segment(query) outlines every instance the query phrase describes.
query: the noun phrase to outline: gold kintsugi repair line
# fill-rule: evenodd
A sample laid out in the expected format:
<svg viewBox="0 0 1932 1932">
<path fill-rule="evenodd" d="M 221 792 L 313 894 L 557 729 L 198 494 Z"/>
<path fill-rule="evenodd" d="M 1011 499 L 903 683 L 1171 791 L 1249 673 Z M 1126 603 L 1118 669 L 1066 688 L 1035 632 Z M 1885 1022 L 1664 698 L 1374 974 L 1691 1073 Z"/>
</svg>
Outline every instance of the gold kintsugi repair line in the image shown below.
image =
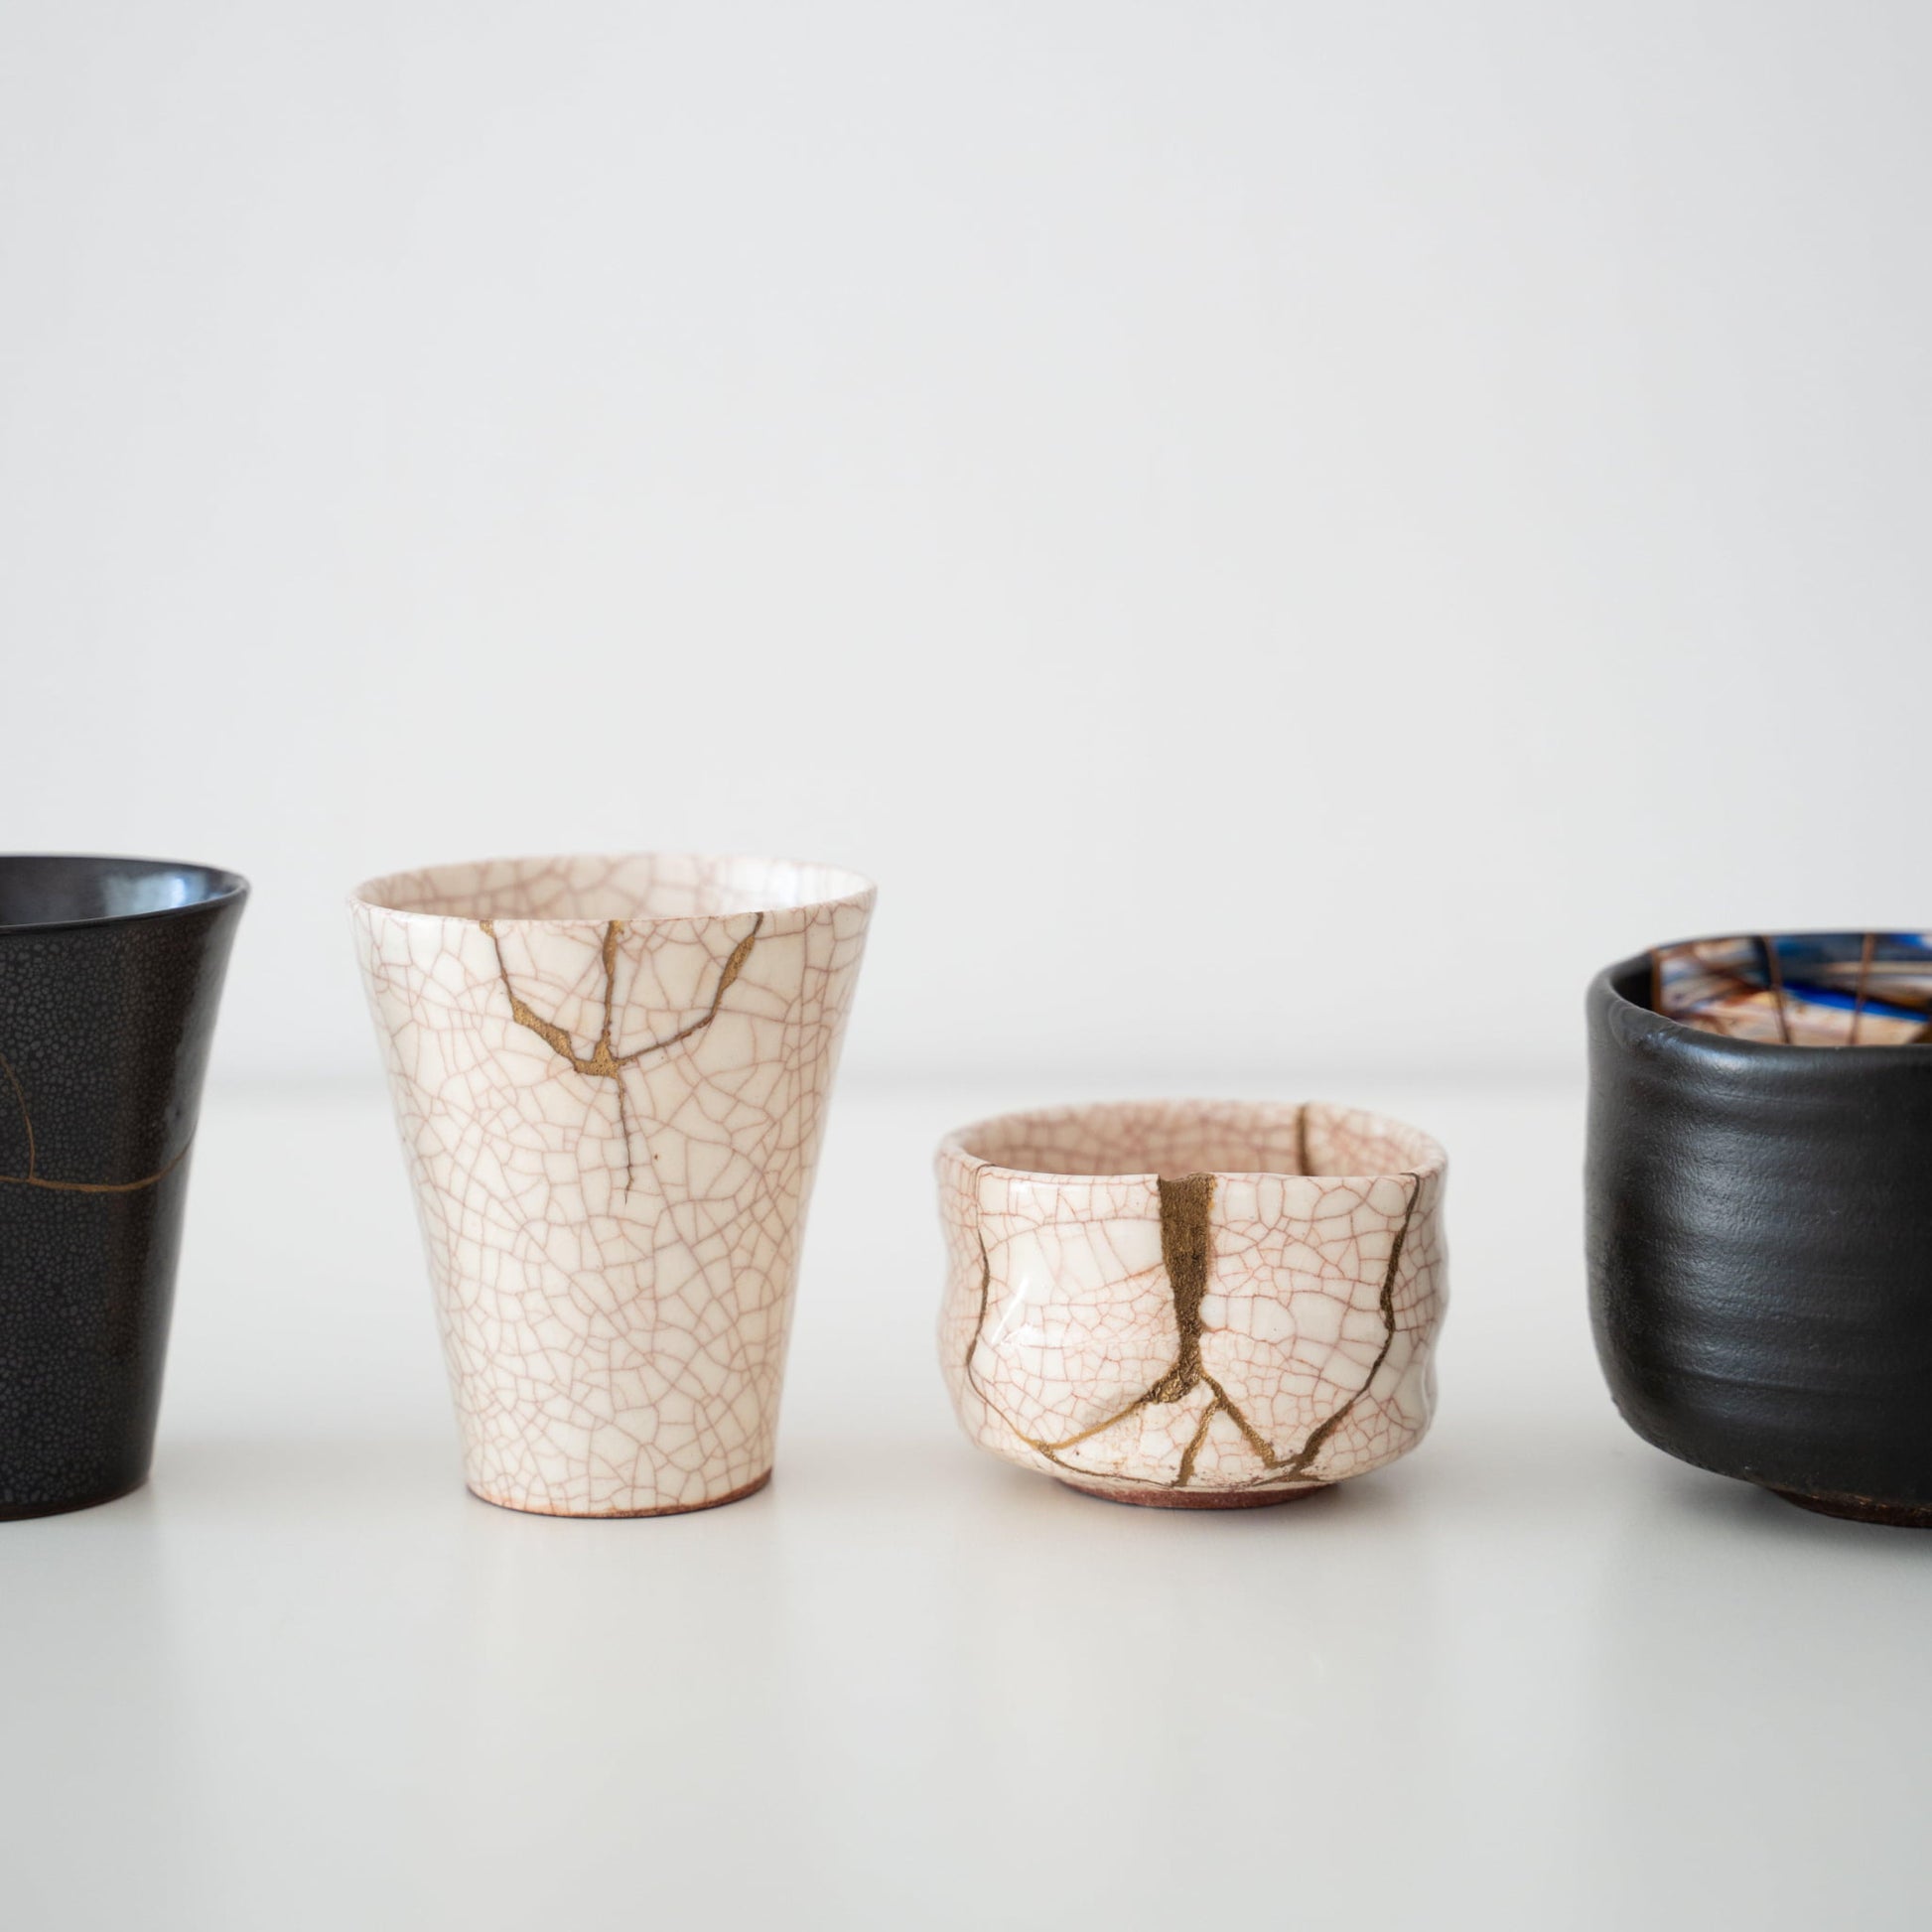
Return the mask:
<svg viewBox="0 0 1932 1932">
<path fill-rule="evenodd" d="M 1392 1348 L 1397 1330 L 1394 1303 L 1394 1291 L 1400 1263 L 1421 1190 L 1421 1175 L 1408 1174 L 1412 1183 L 1404 1216 L 1394 1238 L 1378 1302 L 1385 1328 L 1383 1341 L 1360 1386 L 1306 1439 L 1301 1449 L 1281 1464 L 1281 1474 L 1288 1479 L 1306 1474 L 1329 1439 L 1372 1386 Z"/>
<path fill-rule="evenodd" d="M 739 976 L 757 940 L 764 914 L 755 913 L 753 928 L 728 956 L 706 1013 L 673 1034 L 618 1056 L 613 1043 L 615 974 L 619 939 L 628 924 L 621 919 L 608 922 L 600 951 L 606 980 L 603 1029 L 589 1058 L 577 1055 L 570 1035 L 560 1027 L 536 1014 L 514 991 L 493 919 L 480 920 L 481 927 L 492 940 L 502 982 L 515 1022 L 536 1034 L 578 1073 L 593 1077 L 616 1078 L 621 1068 L 648 1054 L 670 1047 L 708 1028 L 716 1019 L 724 997 Z"/>
<path fill-rule="evenodd" d="M 1183 1450 L 1173 1486 L 1185 1487 L 1191 1479 L 1197 1456 L 1204 1443 L 1214 1417 L 1218 1412 L 1219 1404 L 1211 1405 L 1204 1411 L 1194 1434 Z"/>
<path fill-rule="evenodd" d="M 1143 1405 L 1178 1402 L 1201 1384 L 1202 1305 L 1205 1297 L 1212 1252 L 1212 1235 L 1209 1219 L 1215 1183 L 1211 1173 L 1194 1173 L 1175 1179 L 1158 1178 L 1162 1254 L 1169 1279 L 1179 1344 L 1173 1366 L 1141 1397 Z"/>
<path fill-rule="evenodd" d="M 621 1127 L 624 1140 L 626 1159 L 625 1193 L 629 1191 L 634 1172 L 622 1070 L 649 1054 L 670 1048 L 709 1028 L 717 1018 L 725 996 L 740 975 L 761 929 L 764 912 L 755 912 L 751 929 L 724 962 L 707 1011 L 675 1033 L 620 1055 L 614 1050 L 615 981 L 620 939 L 628 926 L 624 919 L 608 920 L 601 944 L 601 961 L 605 979 L 602 1029 L 589 1057 L 579 1056 L 571 1037 L 561 1027 L 537 1014 L 515 991 L 493 918 L 479 920 L 482 930 L 490 937 L 513 1022 L 534 1033 L 581 1076 L 612 1079 L 616 1087 Z"/>
<path fill-rule="evenodd" d="M 976 1376 L 974 1363 L 982 1339 L 990 1303 L 991 1263 L 983 1232 L 976 1230 L 982 1266 L 977 1319 L 966 1349 L 963 1366 L 965 1381 L 990 1412 L 999 1417 L 1020 1441 L 1061 1467 L 1070 1467 L 1047 1446 L 1029 1437 L 983 1387 Z"/>
<path fill-rule="evenodd" d="M 982 1270 L 978 1317 L 967 1347 L 964 1365 L 966 1383 L 1025 1446 L 1074 1473 L 1106 1477 L 1112 1472 L 1084 1470 L 1062 1460 L 1062 1452 L 1089 1441 L 1149 1406 L 1176 1402 L 1204 1384 L 1214 1396 L 1182 1452 L 1173 1487 L 1188 1486 L 1215 1415 L 1227 1415 L 1268 1473 L 1235 1487 L 1256 1487 L 1306 1478 L 1324 1447 L 1370 1389 L 1390 1354 L 1397 1331 L 1394 1297 L 1400 1265 L 1421 1193 L 1421 1175 L 1413 1173 L 1404 1215 L 1394 1237 L 1377 1301 L 1384 1327 L 1383 1340 L 1359 1387 L 1311 1431 L 1295 1453 L 1284 1457 L 1257 1432 L 1224 1388 L 1200 1365 L 1201 1308 L 1212 1258 L 1210 1222 L 1213 1176 L 1199 1173 L 1174 1181 L 1160 1180 L 1164 1258 L 1173 1288 L 1179 1344 L 1174 1365 L 1133 1403 L 1070 1437 L 1050 1441 L 1030 1436 L 990 1397 L 976 1376 L 974 1365 L 990 1304 L 991 1262 L 983 1232 L 979 1235 Z"/>
<path fill-rule="evenodd" d="M 1851 1022 L 1848 1044 L 1858 1044 L 1863 1014 L 1867 997 L 1869 975 L 1875 949 L 1876 933 L 1867 932 L 1863 935 L 1854 1009 Z"/>
<path fill-rule="evenodd" d="M 44 1190 L 98 1195 L 131 1194 L 153 1186 L 163 1179 L 186 1158 L 192 1144 L 192 1138 L 162 1169 L 137 1180 L 118 1183 L 98 1183 L 55 1180 L 43 1177 L 0 1174 L 0 1184 L 27 1186 Z"/>
<path fill-rule="evenodd" d="M 1216 1408 L 1229 1416 L 1252 1449 L 1268 1468 L 1276 1467 L 1279 1459 L 1273 1449 L 1252 1426 L 1216 1380 L 1204 1375 L 1203 1379 L 1217 1397 Z"/>
<path fill-rule="evenodd" d="M 1759 935 L 1759 943 L 1763 949 L 1767 971 L 1775 1001 L 1775 1010 L 1781 1042 L 1791 1044 L 1791 1035 L 1787 1016 L 1785 991 L 1774 939 L 1767 935 Z"/>
<path fill-rule="evenodd" d="M 0 1184 L 32 1187 L 40 1190 L 100 1195 L 130 1194 L 154 1186 L 185 1159 L 192 1145 L 193 1136 L 160 1171 L 136 1180 L 116 1183 L 66 1181 L 47 1178 L 38 1173 L 36 1138 L 24 1089 L 14 1069 L 4 1056 L 0 1056 L 0 1071 L 4 1071 L 16 1099 L 28 1146 L 28 1173 L 24 1175 L 0 1174 Z"/>
<path fill-rule="evenodd" d="M 1183 1453 L 1174 1486 L 1186 1486 L 1215 1415 L 1225 1413 L 1270 1470 L 1277 1466 L 1277 1457 L 1223 1387 L 1204 1371 L 1201 1358 L 1202 1314 L 1212 1260 L 1211 1207 L 1215 1182 L 1212 1174 L 1194 1173 L 1173 1180 L 1158 1177 L 1163 1257 L 1169 1280 L 1177 1333 L 1176 1355 L 1173 1365 L 1141 1395 L 1116 1412 L 1064 1439 L 1050 1440 L 1028 1436 L 986 1393 L 977 1380 L 973 1365 L 983 1333 L 990 1298 L 991 1262 L 981 1233 L 982 1272 L 979 1317 L 966 1351 L 965 1372 L 968 1384 L 1026 1447 L 1075 1473 L 1104 1475 L 1109 1472 L 1080 1470 L 1062 1460 L 1063 1452 L 1099 1436 L 1147 1407 L 1177 1404 L 1203 1385 L 1213 1396 Z"/>
<path fill-rule="evenodd" d="M 14 1069 L 4 1056 L 0 1056 L 0 1070 L 4 1070 L 15 1095 L 27 1139 L 28 1159 L 28 1173 L 25 1178 L 30 1181 L 35 1178 L 37 1170 L 36 1142 L 29 1109 L 23 1087 Z"/>
</svg>

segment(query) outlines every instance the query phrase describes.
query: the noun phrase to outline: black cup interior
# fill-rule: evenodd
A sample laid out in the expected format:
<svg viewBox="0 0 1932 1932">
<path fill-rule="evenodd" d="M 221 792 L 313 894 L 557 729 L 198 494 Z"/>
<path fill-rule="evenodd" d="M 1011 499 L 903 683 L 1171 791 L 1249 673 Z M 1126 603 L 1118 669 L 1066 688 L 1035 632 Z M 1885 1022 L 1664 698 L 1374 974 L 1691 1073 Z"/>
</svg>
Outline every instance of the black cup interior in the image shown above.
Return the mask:
<svg viewBox="0 0 1932 1932">
<path fill-rule="evenodd" d="M 195 864 L 103 856 L 0 855 L 0 929 L 54 926 L 144 916 L 217 901 L 243 892 L 245 883 L 235 874 Z"/>
</svg>

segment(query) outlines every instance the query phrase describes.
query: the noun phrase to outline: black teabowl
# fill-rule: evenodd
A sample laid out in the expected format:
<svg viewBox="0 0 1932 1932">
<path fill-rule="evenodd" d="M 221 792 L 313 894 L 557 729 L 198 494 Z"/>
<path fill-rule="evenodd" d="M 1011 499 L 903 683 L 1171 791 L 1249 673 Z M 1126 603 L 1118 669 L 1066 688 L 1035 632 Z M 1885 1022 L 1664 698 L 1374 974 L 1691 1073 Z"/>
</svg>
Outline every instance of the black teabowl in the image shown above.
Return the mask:
<svg viewBox="0 0 1932 1932">
<path fill-rule="evenodd" d="M 1599 1357 L 1619 1410 L 1641 1437 L 1689 1462 L 1762 1485 L 1812 1509 L 1874 1521 L 1932 1527 L 1932 935 L 1893 932 L 1735 936 L 1660 948 L 1606 970 L 1589 988 L 1590 1077 L 1587 1245 L 1592 1316 Z"/>
<path fill-rule="evenodd" d="M 0 856 L 0 1518 L 43 1515 L 107 1501 L 141 1484 L 150 1465 L 199 1103 L 228 955 L 248 887 L 237 875 L 197 865 L 105 857 Z"/>
</svg>

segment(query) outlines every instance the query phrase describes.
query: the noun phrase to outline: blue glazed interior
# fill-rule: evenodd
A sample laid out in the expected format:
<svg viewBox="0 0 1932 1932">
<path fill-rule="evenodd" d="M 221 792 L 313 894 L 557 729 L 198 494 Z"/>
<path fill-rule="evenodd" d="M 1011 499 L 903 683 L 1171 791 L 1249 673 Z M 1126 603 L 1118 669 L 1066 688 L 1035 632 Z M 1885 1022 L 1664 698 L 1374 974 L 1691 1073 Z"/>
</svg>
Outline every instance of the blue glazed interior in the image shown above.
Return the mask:
<svg viewBox="0 0 1932 1932">
<path fill-rule="evenodd" d="M 1736 934 L 1657 948 L 1652 953 L 1652 1008 L 1670 1018 L 1726 1036 L 1805 1045 L 1932 1044 L 1932 932 Z"/>
</svg>

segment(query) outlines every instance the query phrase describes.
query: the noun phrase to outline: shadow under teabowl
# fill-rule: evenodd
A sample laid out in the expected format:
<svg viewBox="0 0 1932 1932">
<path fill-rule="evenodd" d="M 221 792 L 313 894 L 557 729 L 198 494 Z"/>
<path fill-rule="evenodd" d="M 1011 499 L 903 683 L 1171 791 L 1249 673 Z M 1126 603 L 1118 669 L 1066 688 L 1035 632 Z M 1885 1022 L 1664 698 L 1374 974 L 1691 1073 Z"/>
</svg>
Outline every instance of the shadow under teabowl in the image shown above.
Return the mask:
<svg viewBox="0 0 1932 1932">
<path fill-rule="evenodd" d="M 769 1490 L 774 1497 L 808 1499 L 814 1508 L 832 1507 L 891 1513 L 900 1509 L 951 1514 L 989 1509 L 1020 1512 L 1015 1522 L 1071 1521 L 1113 1517 L 1172 1534 L 1212 1533 L 1230 1536 L 1287 1533 L 1296 1526 L 1393 1524 L 1421 1506 L 1423 1493 L 1411 1479 L 1410 1460 L 1273 1505 L 1234 1509 L 1148 1506 L 1095 1495 L 1049 1474 L 1021 1467 L 977 1449 L 964 1439 L 930 1432 L 895 1440 L 885 1435 L 811 1438 L 781 1451 Z"/>
<path fill-rule="evenodd" d="M 1885 1555 L 1889 1562 L 1932 1562 L 1932 1531 L 1860 1521 L 1806 1509 L 1757 1484 L 1698 1468 L 1655 1451 L 1655 1468 L 1645 1472 L 1659 1507 L 1671 1508 L 1705 1529 L 1761 1539 L 1798 1549 L 1856 1551 Z"/>
</svg>

